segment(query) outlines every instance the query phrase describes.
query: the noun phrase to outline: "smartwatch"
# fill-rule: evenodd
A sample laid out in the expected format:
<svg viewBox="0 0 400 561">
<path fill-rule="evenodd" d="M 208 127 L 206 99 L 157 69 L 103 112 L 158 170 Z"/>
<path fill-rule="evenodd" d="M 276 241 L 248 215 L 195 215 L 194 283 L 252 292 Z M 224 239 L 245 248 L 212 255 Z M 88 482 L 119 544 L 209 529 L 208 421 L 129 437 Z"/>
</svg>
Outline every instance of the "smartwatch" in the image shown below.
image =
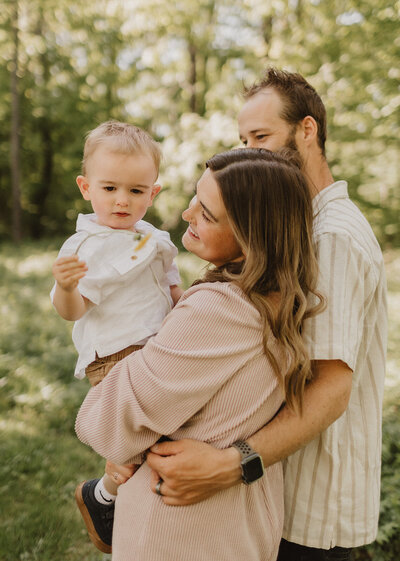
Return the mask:
<svg viewBox="0 0 400 561">
<path fill-rule="evenodd" d="M 241 463 L 242 479 L 244 483 L 248 485 L 254 482 L 260 478 L 264 475 L 264 467 L 263 462 L 261 456 L 257 453 L 244 441 L 239 441 L 233 442 L 232 446 L 236 448 L 239 452 L 241 456 Z"/>
</svg>

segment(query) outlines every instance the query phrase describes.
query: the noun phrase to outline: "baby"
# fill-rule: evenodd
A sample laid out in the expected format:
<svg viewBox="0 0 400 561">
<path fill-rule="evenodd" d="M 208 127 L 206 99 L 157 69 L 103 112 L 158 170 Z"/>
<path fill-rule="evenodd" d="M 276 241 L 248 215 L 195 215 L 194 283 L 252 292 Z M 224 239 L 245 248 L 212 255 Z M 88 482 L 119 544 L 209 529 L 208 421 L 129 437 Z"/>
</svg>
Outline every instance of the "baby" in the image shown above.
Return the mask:
<svg viewBox="0 0 400 561">
<path fill-rule="evenodd" d="M 109 121 L 100 125 L 88 134 L 84 148 L 82 174 L 75 179 L 84 199 L 90 201 L 94 214 L 78 215 L 76 231 L 63 245 L 53 266 L 53 274 L 56 281 L 51 293 L 53 304 L 60 316 L 67 320 L 75 321 L 72 338 L 79 355 L 74 374 L 79 378 L 87 377 L 92 385 L 99 383 L 119 360 L 143 346 L 146 341 L 158 331 L 163 320 L 182 294 L 178 270 L 173 260 L 178 253 L 167 232 L 161 231 L 142 219 L 161 188 L 156 182 L 158 175 L 161 156 L 159 145 L 144 131 L 132 125 L 115 121 Z M 110 553 L 113 515 L 118 483 L 106 474 L 102 478 L 85 481 L 77 487 L 75 496 L 93 543 L 103 552 Z"/>
</svg>

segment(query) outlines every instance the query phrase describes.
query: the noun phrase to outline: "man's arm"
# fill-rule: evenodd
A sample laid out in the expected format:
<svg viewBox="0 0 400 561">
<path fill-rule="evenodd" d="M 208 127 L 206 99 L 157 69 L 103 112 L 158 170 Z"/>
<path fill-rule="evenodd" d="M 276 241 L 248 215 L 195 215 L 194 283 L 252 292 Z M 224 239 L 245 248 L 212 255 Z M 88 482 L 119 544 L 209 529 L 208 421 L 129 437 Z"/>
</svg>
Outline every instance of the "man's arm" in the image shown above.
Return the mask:
<svg viewBox="0 0 400 561">
<path fill-rule="evenodd" d="M 273 420 L 254 435 L 248 439 L 248 444 L 262 455 L 265 467 L 284 459 L 306 445 L 326 429 L 343 414 L 347 407 L 350 397 L 352 382 L 352 371 L 344 362 L 337 360 L 315 362 L 315 373 L 312 382 L 305 388 L 303 406 L 303 415 L 299 416 L 285 406 Z"/>
<path fill-rule="evenodd" d="M 261 455 L 266 467 L 275 463 L 294 453 L 315 438 L 345 412 L 350 397 L 352 381 L 352 371 L 346 364 L 338 360 L 316 362 L 314 377 L 305 389 L 302 417 L 284 406 L 279 412 L 267 425 L 247 440 L 251 447 Z M 207 444 L 191 440 L 184 440 L 175 442 L 164 442 L 153 446 L 147 457 L 147 462 L 153 470 L 151 485 L 153 492 L 160 476 L 163 480 L 161 488 L 165 503 L 171 505 L 184 505 L 191 504 L 204 500 L 219 491 L 241 482 L 240 459 L 239 452 L 234 448 L 219 450 Z"/>
</svg>

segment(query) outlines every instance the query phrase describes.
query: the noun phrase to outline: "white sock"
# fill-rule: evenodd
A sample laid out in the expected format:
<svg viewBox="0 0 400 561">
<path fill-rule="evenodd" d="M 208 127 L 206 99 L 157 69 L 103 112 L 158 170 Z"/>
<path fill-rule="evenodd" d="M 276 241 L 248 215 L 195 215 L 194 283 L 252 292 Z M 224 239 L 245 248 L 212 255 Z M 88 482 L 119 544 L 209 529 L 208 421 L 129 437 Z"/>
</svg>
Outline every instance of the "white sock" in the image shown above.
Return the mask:
<svg viewBox="0 0 400 561">
<path fill-rule="evenodd" d="M 112 494 L 107 491 L 104 485 L 103 479 L 104 478 L 100 479 L 96 486 L 94 490 L 94 494 L 95 498 L 99 503 L 104 504 L 112 504 L 116 499 L 117 495 Z"/>
</svg>

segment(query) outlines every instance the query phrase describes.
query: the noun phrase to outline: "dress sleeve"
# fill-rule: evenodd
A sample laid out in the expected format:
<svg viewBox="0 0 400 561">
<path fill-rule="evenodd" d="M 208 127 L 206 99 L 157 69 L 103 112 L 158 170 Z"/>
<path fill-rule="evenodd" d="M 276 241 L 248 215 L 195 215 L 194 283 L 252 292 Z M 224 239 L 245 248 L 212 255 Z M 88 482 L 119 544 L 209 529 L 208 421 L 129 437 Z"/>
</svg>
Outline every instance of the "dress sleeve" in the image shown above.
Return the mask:
<svg viewBox="0 0 400 561">
<path fill-rule="evenodd" d="M 326 307 L 323 312 L 309 319 L 305 323 L 304 335 L 312 360 L 342 360 L 354 371 L 357 356 L 363 334 L 364 316 L 372 298 L 377 282 L 372 272 L 372 267 L 367 255 L 357 246 L 349 236 L 337 233 L 323 234 L 317 242 L 317 249 L 320 272 L 318 289 L 326 299 Z"/>
<path fill-rule="evenodd" d="M 78 414 L 75 429 L 80 440 L 89 445 L 99 454 L 118 463 L 126 463 L 156 442 L 161 435 L 171 435 L 205 405 L 218 390 L 261 349 L 261 329 L 259 317 L 254 307 L 236 290 L 230 289 L 228 283 L 201 284 L 190 289 L 167 317 L 159 333 L 147 343 L 145 347 L 118 363 L 100 384 L 90 390 Z"/>
</svg>

